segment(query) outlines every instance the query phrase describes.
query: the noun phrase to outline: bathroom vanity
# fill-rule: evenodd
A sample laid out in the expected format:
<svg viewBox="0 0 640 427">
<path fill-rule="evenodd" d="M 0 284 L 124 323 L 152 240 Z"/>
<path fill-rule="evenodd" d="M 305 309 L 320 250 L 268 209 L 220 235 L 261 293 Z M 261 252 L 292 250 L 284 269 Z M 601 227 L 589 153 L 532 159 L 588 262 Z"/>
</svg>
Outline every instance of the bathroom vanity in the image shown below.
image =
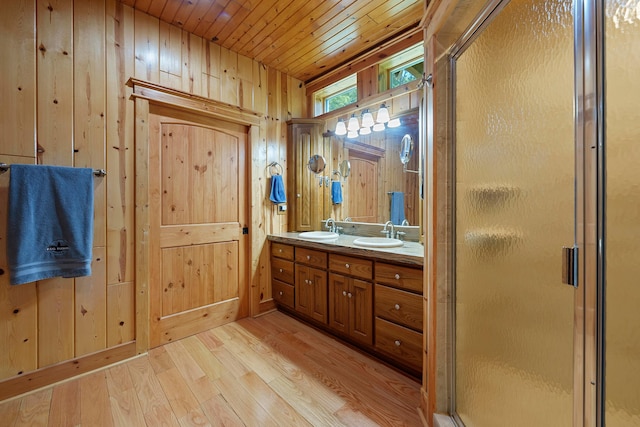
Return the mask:
<svg viewBox="0 0 640 427">
<path fill-rule="evenodd" d="M 283 233 L 267 237 L 271 243 L 271 265 L 273 297 L 279 309 L 377 357 L 416 377 L 421 376 L 423 353 L 423 246 L 416 242 L 405 242 L 401 248 L 365 248 L 355 245 L 356 236 L 342 235 L 330 241 L 318 241 L 300 238 L 298 233 Z"/>
</svg>

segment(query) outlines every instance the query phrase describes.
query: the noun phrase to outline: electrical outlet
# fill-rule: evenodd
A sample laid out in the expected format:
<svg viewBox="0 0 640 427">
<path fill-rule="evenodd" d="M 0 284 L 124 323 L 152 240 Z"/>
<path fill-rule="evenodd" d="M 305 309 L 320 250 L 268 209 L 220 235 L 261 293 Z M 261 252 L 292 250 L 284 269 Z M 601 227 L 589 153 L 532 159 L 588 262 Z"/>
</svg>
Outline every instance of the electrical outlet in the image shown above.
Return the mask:
<svg viewBox="0 0 640 427">
<path fill-rule="evenodd" d="M 277 214 L 280 215 L 285 215 L 287 211 L 287 205 L 285 204 L 279 204 L 277 207 Z"/>
</svg>

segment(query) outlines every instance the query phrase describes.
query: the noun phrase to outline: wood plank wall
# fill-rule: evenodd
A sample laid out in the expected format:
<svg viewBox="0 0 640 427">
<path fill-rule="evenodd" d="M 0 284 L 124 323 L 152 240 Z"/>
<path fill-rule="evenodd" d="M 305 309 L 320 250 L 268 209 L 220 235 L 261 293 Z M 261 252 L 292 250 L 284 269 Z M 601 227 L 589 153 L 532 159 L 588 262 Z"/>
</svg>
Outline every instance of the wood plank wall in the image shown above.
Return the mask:
<svg viewBox="0 0 640 427">
<path fill-rule="evenodd" d="M 130 342 L 136 339 L 134 304 L 135 282 L 134 175 L 134 103 L 126 83 L 131 76 L 257 112 L 262 116 L 259 132 L 251 132 L 251 158 L 252 256 L 252 315 L 271 308 L 266 234 L 287 230 L 286 216 L 278 215 L 268 199 L 268 163 L 277 161 L 286 169 L 286 119 L 305 116 L 305 88 L 301 82 L 277 71 L 128 7 L 115 0 L 13 0 L 4 5 L 0 20 L 3 36 L 0 40 L 0 85 L 3 102 L 0 111 L 0 163 L 34 163 L 107 169 L 108 176 L 95 179 L 95 214 L 93 276 L 75 279 L 55 279 L 10 287 L 6 256 L 6 223 L 7 197 L 10 173 L 0 174 L 0 380 L 8 379 Z"/>
</svg>

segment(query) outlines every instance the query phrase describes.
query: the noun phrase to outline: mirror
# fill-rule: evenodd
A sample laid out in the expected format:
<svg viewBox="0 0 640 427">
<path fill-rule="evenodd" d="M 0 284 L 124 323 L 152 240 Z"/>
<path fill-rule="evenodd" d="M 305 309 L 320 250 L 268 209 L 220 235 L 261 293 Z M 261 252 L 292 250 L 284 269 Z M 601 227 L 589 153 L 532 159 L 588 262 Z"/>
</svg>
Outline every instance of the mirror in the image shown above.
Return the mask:
<svg viewBox="0 0 640 427">
<path fill-rule="evenodd" d="M 315 174 L 317 174 L 321 173 L 325 170 L 326 166 L 326 162 L 323 156 L 319 155 L 320 154 L 316 154 L 312 156 L 311 157 L 307 165 L 308 169 Z"/>
<path fill-rule="evenodd" d="M 399 154 L 400 160 L 403 165 L 406 165 L 411 160 L 413 153 L 414 146 L 413 145 L 413 140 L 410 134 L 405 134 L 401 141 L 400 149 Z"/>
<path fill-rule="evenodd" d="M 345 179 L 350 175 L 351 171 L 351 166 L 349 160 L 346 159 L 341 162 L 339 166 L 339 170 L 343 178 L 344 179 Z"/>
</svg>

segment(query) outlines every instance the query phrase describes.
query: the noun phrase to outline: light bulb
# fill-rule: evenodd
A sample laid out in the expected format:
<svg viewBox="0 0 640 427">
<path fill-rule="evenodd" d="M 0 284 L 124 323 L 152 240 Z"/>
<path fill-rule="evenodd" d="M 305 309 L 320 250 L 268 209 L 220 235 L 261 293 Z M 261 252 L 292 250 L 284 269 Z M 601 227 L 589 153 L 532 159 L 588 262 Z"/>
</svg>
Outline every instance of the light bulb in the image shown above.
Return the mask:
<svg viewBox="0 0 640 427">
<path fill-rule="evenodd" d="M 371 129 L 368 127 L 364 127 L 359 130 L 360 135 L 366 135 L 371 134 Z"/>
<path fill-rule="evenodd" d="M 358 137 L 358 132 L 356 131 L 349 131 L 347 135 L 347 138 L 353 139 Z"/>
<path fill-rule="evenodd" d="M 336 126 L 335 133 L 337 135 L 341 135 L 339 136 L 346 135 L 347 133 L 346 125 L 342 119 L 339 119 Z"/>
</svg>

